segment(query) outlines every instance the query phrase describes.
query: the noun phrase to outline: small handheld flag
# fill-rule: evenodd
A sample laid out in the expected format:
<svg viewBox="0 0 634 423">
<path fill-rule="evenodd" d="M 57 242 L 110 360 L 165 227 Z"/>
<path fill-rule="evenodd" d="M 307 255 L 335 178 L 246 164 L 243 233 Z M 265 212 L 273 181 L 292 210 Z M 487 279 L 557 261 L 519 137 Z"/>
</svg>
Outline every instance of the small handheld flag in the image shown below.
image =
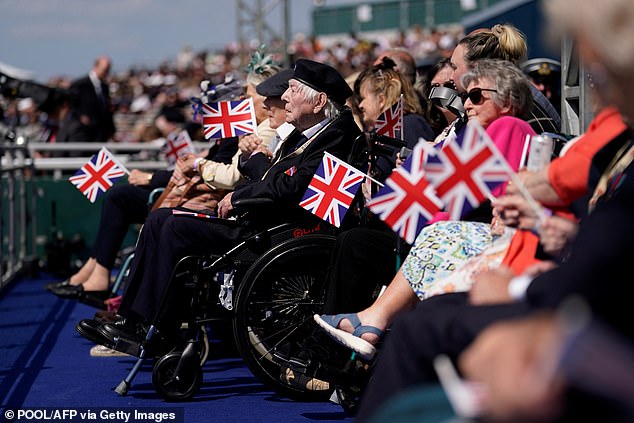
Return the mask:
<svg viewBox="0 0 634 423">
<path fill-rule="evenodd" d="M 435 187 L 438 197 L 442 199 L 452 220 L 458 220 L 470 210 L 476 207 L 485 200 L 492 198 L 491 190 L 510 179 L 514 173 L 491 139 L 479 123 L 469 120 L 464 136 L 447 144 L 441 149 L 428 149 L 429 156 L 425 168 L 426 176 Z"/>
<path fill-rule="evenodd" d="M 206 139 L 215 139 L 232 137 L 254 133 L 257 127 L 253 99 L 249 97 L 247 99 L 235 101 L 225 101 L 205 103 L 202 104 L 202 115 L 204 135 Z"/>
<path fill-rule="evenodd" d="M 402 139 L 403 117 L 402 96 L 396 103 L 381 113 L 375 122 L 375 130 L 378 135 L 384 135 L 393 138 Z"/>
<path fill-rule="evenodd" d="M 120 177 L 129 173 L 127 169 L 113 156 L 111 152 L 104 147 L 96 154 L 69 179 L 69 181 L 79 189 L 88 199 L 93 204 L 99 196 L 110 188 Z"/>
<path fill-rule="evenodd" d="M 173 167 L 176 163 L 177 159 L 188 154 L 195 154 L 195 150 L 188 133 L 185 129 L 180 132 L 173 132 L 168 135 L 165 143 L 162 149 L 169 167 Z"/>
<path fill-rule="evenodd" d="M 325 152 L 321 163 L 309 185 L 300 203 L 302 207 L 335 226 L 339 227 L 359 188 L 365 176 L 362 172 L 358 170 L 327 152 Z"/>
<path fill-rule="evenodd" d="M 425 154 L 422 143 L 418 143 L 414 148 L 410 156 L 402 166 L 396 168 L 386 180 L 385 184 L 367 204 L 369 209 L 388 225 L 406 241 L 411 244 L 415 241 L 416 237 L 425 225 L 442 207 L 442 203 L 435 193 L 434 188 L 426 178 L 424 169 L 425 159 Z"/>
</svg>

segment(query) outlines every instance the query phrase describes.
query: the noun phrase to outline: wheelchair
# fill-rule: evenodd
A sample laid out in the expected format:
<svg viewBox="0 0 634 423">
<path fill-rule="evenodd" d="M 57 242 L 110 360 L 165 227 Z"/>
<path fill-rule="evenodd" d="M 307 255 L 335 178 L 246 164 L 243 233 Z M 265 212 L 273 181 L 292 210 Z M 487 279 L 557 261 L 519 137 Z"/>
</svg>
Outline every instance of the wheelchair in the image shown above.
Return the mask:
<svg viewBox="0 0 634 423">
<path fill-rule="evenodd" d="M 283 365 L 273 358 L 273 351 L 284 343 L 300 343 L 314 327 L 313 315 L 321 311 L 326 295 L 326 275 L 338 229 L 307 212 L 304 217 L 298 221 L 261 229 L 222 255 L 186 256 L 179 261 L 172 276 L 173 284 L 189 291 L 189 316 L 184 325 L 183 342 L 156 360 L 152 372 L 152 382 L 157 393 L 167 401 L 184 401 L 193 397 L 202 384 L 202 366 L 208 353 L 205 328 L 208 323 L 222 321 L 231 323 L 233 340 L 241 357 L 256 378 L 282 396 L 299 400 L 324 400 L 335 393 L 345 411 L 351 408 L 367 378 L 367 366 L 352 358 L 345 367 L 336 372 L 339 379 L 331 389 L 315 391 L 287 384 L 280 378 Z M 359 136 L 354 143 L 348 161 L 356 166 L 394 152 L 384 146 L 387 141 L 394 147 L 401 147 L 402 141 L 384 137 L 378 138 Z M 139 359 L 128 375 L 114 390 L 121 395 L 125 395 L 148 353 L 146 348 L 156 328 L 152 325 L 137 354 Z M 236 207 L 251 210 L 271 206 L 271 202 L 259 199 L 248 199 L 233 203 Z"/>
<path fill-rule="evenodd" d="M 155 361 L 152 373 L 152 383 L 158 394 L 167 401 L 184 401 L 194 396 L 202 384 L 202 368 L 209 350 L 205 325 L 214 322 L 223 322 L 231 325 L 233 342 L 250 370 L 261 382 L 283 396 L 306 400 L 324 399 L 325 392 L 303 390 L 283 383 L 280 379 L 281 366 L 272 359 L 272 349 L 283 343 L 301 340 L 313 322 L 313 316 L 323 305 L 326 287 L 324 283 L 331 252 L 335 242 L 336 228 L 308 213 L 301 222 L 285 223 L 260 230 L 222 255 L 186 256 L 179 261 L 172 276 L 174 285 L 187 291 L 189 316 L 183 324 L 183 341 Z M 115 389 L 118 394 L 125 395 L 145 359 L 149 356 L 148 349 L 155 327 L 151 325 L 146 339 L 139 348 L 137 362 L 127 376 Z"/>
</svg>

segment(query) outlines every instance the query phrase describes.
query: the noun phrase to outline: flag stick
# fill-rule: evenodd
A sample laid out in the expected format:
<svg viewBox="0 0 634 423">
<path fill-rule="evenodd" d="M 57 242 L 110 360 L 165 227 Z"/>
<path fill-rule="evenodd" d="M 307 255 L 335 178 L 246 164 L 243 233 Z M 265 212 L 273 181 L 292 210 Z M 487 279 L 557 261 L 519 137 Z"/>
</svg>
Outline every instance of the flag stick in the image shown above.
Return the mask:
<svg viewBox="0 0 634 423">
<path fill-rule="evenodd" d="M 516 173 L 511 173 L 511 180 L 517 187 L 522 196 L 525 198 L 531 208 L 536 214 L 540 222 L 544 220 L 547 217 L 543 209 L 535 200 L 529 192 L 519 177 Z"/>
<path fill-rule="evenodd" d="M 508 168 L 509 173 L 511 176 L 511 180 L 517 187 L 522 196 L 525 198 L 531 208 L 536 214 L 540 222 L 546 218 L 544 211 L 540 205 L 535 201 L 522 182 L 516 172 L 515 172 L 508 166 L 508 162 L 506 160 L 486 133 L 484 129 L 479 124 L 475 127 L 483 137 L 484 141 L 491 147 L 494 153 Z M 525 147 L 527 144 L 525 141 Z M 528 140 L 529 135 L 527 135 Z"/>
<path fill-rule="evenodd" d="M 120 169 L 121 168 L 125 173 L 125 174 L 129 176 L 130 172 L 123 164 L 119 159 L 115 157 L 116 156 L 105 147 L 101 147 L 103 151 L 104 149 Z"/>
<path fill-rule="evenodd" d="M 521 158 L 519 165 L 519 169 L 526 167 L 526 165 L 528 149 L 530 141 L 530 134 L 527 134 L 525 140 L 523 147 Z"/>
</svg>

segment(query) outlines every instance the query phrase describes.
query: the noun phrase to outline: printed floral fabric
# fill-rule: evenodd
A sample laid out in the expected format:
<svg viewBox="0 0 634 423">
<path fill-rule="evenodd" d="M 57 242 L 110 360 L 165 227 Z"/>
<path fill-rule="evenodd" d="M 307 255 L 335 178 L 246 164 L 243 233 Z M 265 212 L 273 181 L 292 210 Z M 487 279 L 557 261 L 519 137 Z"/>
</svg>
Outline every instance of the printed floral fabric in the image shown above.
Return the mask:
<svg viewBox="0 0 634 423">
<path fill-rule="evenodd" d="M 425 227 L 418 236 L 407 258 L 400 269 L 416 294 L 421 300 L 429 297 L 431 292 L 436 292 L 435 286 L 436 280 L 442 280 L 467 262 L 470 258 L 475 257 L 491 245 L 492 239 L 490 225 L 485 223 L 462 221 L 441 221 Z"/>
</svg>

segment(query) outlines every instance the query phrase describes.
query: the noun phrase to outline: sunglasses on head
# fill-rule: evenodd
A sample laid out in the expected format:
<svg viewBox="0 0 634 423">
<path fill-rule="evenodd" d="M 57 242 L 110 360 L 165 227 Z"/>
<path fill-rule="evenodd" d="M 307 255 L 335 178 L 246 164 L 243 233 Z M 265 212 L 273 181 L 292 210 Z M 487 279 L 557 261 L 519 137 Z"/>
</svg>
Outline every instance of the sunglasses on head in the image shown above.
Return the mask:
<svg viewBox="0 0 634 423">
<path fill-rule="evenodd" d="M 482 95 L 483 90 L 484 91 L 497 92 L 497 90 L 493 89 L 478 88 L 474 88 L 467 93 L 463 94 L 463 101 L 466 101 L 467 97 L 474 105 L 478 105 L 482 103 L 484 99 Z"/>
</svg>

